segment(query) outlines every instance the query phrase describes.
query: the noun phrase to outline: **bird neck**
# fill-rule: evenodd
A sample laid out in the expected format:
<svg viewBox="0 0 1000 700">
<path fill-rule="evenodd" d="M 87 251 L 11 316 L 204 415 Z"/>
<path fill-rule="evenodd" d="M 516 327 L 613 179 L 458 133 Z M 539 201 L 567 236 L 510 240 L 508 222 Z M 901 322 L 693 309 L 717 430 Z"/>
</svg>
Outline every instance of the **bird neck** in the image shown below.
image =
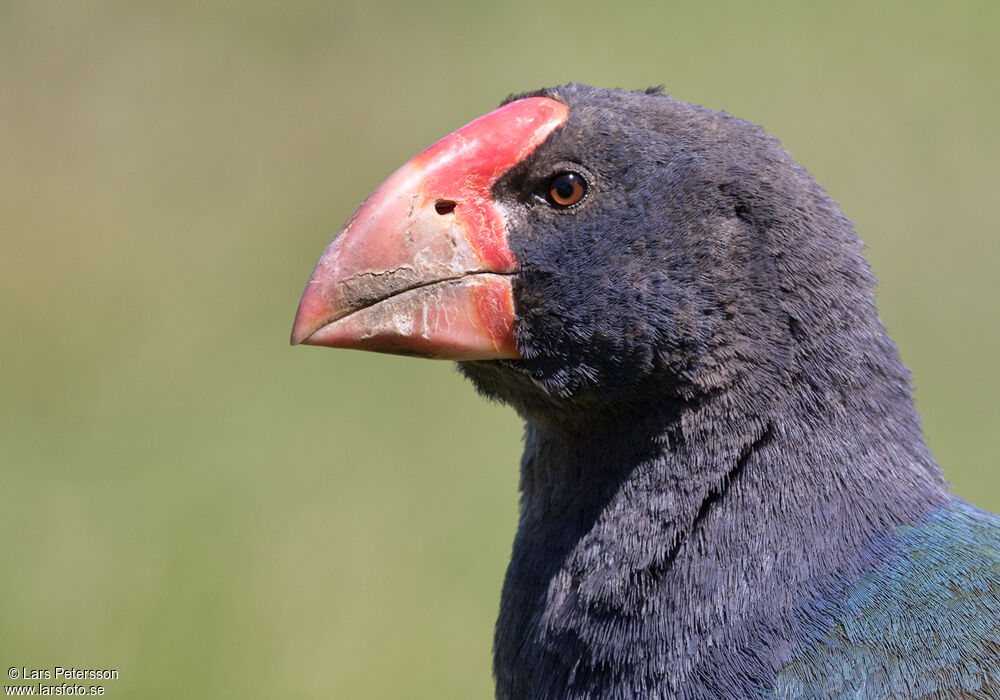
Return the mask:
<svg viewBox="0 0 1000 700">
<path fill-rule="evenodd" d="M 873 566 L 878 544 L 898 528 L 945 502 L 945 486 L 920 437 L 916 414 L 907 395 L 900 405 L 885 405 L 884 389 L 873 384 L 850 394 L 851 407 L 843 405 L 844 395 L 819 403 L 795 402 L 795 392 L 763 401 L 738 391 L 720 392 L 697 402 L 646 406 L 641 413 L 615 415 L 580 432 L 529 423 L 523 460 L 521 515 L 503 593 L 494 646 L 498 697 L 521 697 L 542 683 L 598 695 L 641 691 L 651 683 L 701 683 L 724 670 L 776 664 L 793 651 L 801 634 L 793 621 L 817 612 L 801 610 L 802 601 L 815 601 L 822 591 L 855 579 Z M 759 643 L 784 644 L 787 651 L 762 659 L 747 652 L 759 630 L 768 630 Z M 774 670 L 761 667 L 756 673 L 764 678 Z"/>
</svg>

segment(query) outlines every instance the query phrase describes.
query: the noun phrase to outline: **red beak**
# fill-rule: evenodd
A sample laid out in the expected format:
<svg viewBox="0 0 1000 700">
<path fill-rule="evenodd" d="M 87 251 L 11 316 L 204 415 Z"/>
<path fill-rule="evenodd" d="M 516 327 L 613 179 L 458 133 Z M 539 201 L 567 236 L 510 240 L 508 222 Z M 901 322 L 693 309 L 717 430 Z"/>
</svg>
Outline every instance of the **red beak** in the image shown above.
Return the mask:
<svg viewBox="0 0 1000 700">
<path fill-rule="evenodd" d="M 413 158 L 391 176 L 362 203 L 322 255 L 304 291 L 293 326 L 291 342 L 460 360 L 520 358 L 513 336 L 514 310 L 511 281 L 518 262 L 508 246 L 504 212 L 491 197 L 491 188 L 501 176 L 526 157 L 567 119 L 568 108 L 555 100 L 537 97 L 515 101 L 466 125 Z"/>
</svg>

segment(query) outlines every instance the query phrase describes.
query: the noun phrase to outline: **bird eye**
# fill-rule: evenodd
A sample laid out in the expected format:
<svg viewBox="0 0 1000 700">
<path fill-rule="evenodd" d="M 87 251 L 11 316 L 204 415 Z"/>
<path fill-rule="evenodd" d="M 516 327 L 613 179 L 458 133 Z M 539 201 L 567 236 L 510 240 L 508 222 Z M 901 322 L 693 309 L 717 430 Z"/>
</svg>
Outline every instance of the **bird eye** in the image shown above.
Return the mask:
<svg viewBox="0 0 1000 700">
<path fill-rule="evenodd" d="M 568 207 L 577 203 L 583 198 L 586 192 L 586 182 L 580 175 L 570 172 L 565 172 L 555 176 L 550 182 L 548 193 L 551 202 L 560 207 Z"/>
</svg>

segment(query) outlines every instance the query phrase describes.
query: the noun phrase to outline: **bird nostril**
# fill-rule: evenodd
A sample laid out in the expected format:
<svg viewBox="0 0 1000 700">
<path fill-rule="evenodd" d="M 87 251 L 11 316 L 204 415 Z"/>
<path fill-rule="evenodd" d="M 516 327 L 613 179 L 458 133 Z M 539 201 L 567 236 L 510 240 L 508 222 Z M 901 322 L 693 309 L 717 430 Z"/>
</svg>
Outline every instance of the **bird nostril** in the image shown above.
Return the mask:
<svg viewBox="0 0 1000 700">
<path fill-rule="evenodd" d="M 440 215 L 446 215 L 453 212 L 457 205 L 456 201 L 448 200 L 438 200 L 435 204 L 435 210 Z"/>
</svg>

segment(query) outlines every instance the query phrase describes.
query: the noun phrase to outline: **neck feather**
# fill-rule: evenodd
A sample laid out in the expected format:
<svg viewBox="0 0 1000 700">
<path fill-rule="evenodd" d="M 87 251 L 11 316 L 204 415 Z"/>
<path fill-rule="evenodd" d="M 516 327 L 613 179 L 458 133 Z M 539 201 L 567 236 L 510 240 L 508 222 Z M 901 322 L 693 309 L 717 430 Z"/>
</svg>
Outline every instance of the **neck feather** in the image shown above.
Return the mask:
<svg viewBox="0 0 1000 700">
<path fill-rule="evenodd" d="M 670 686 L 681 697 L 720 697 L 759 684 L 792 656 L 801 636 L 800 621 L 830 613 L 808 607 L 824 591 L 848 584 L 873 566 L 873 543 L 946 501 L 945 483 L 924 447 L 907 389 L 872 382 L 858 390 L 807 403 L 805 389 L 764 398 L 734 389 L 694 402 L 651 405 L 633 415 L 618 414 L 579 430 L 529 423 L 523 460 L 521 517 L 503 593 L 495 641 L 495 668 L 498 697 L 546 697 L 545 688 L 571 688 L 571 697 L 637 693 Z M 760 655 L 762 644 L 776 650 Z"/>
</svg>

